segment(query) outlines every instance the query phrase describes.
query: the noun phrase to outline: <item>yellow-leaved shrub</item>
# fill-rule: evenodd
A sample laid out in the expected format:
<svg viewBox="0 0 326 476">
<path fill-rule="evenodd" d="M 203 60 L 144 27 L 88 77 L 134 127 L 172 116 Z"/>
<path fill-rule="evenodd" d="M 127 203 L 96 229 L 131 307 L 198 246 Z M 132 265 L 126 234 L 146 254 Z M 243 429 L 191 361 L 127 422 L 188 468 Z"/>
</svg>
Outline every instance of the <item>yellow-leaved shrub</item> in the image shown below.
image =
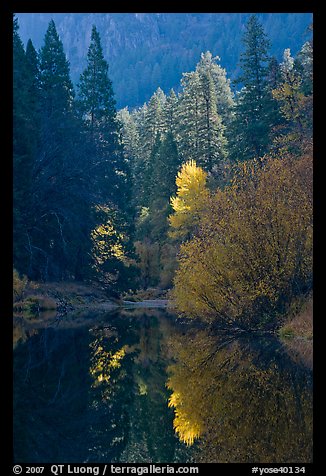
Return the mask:
<svg viewBox="0 0 326 476">
<path fill-rule="evenodd" d="M 266 160 L 263 166 L 254 161 L 238 165 L 237 171 L 231 184 L 223 190 L 219 190 L 210 198 L 209 205 L 202 215 L 199 232 L 192 239 L 181 246 L 178 269 L 175 278 L 174 298 L 178 309 L 190 317 L 201 317 L 209 322 L 218 321 L 224 324 L 248 327 L 261 326 L 274 320 L 276 315 L 280 316 L 293 296 L 308 291 L 312 285 L 312 159 L 308 156 L 300 158 L 274 159 Z"/>
</svg>

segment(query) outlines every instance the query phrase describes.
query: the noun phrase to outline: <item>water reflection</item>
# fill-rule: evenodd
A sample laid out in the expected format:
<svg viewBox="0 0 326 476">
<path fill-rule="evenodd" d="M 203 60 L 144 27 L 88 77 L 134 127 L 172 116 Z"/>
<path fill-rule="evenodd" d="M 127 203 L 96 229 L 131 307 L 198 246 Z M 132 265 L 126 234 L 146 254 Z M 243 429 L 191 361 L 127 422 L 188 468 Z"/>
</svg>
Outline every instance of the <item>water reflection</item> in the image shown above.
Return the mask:
<svg viewBox="0 0 326 476">
<path fill-rule="evenodd" d="M 173 318 L 164 311 L 144 314 L 130 312 L 123 315 L 117 313 L 103 314 L 75 319 L 70 317 L 44 328 L 38 327 L 38 333 L 23 341 L 16 347 L 14 357 L 14 446 L 15 460 L 21 462 L 162 462 L 187 461 L 188 449 L 180 443 L 173 429 L 173 410 L 167 407 L 169 392 L 165 385 L 167 358 L 162 338 L 174 329 Z"/>
<path fill-rule="evenodd" d="M 169 377 L 167 385 L 171 392 L 169 404 L 175 411 L 174 426 L 179 438 L 187 444 L 194 445 L 195 457 L 196 462 L 308 462 L 312 460 L 312 375 L 310 370 L 296 363 L 287 355 L 283 346 L 278 340 L 271 338 L 240 338 L 229 337 L 217 338 L 202 331 L 183 335 L 175 335 L 169 343 L 174 349 L 176 363 L 169 367 Z"/>
<path fill-rule="evenodd" d="M 272 338 L 238 339 L 231 337 L 217 338 L 202 330 L 193 330 L 187 325 L 178 323 L 166 310 L 134 311 L 129 310 L 124 312 L 102 313 L 90 312 L 31 324 L 21 319 L 14 320 L 14 445 L 15 461 L 28 463 L 111 462 L 131 463 L 214 462 L 307 462 L 311 460 L 312 404 L 311 394 L 312 373 L 297 356 L 297 349 L 290 357 L 282 343 Z"/>
</svg>

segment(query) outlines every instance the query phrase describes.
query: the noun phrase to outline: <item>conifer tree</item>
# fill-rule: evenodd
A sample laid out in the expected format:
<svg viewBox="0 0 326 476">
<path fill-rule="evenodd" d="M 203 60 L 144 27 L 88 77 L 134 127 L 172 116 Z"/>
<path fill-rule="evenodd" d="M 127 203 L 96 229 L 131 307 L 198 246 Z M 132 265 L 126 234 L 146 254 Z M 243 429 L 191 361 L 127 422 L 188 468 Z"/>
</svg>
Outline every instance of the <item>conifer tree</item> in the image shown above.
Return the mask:
<svg viewBox="0 0 326 476">
<path fill-rule="evenodd" d="M 283 61 L 280 66 L 281 68 L 281 81 L 277 88 L 273 90 L 274 99 L 278 102 L 282 114 L 284 119 L 284 122 L 279 134 L 274 141 L 277 150 L 289 151 L 293 153 L 298 154 L 305 144 L 311 143 L 312 129 L 312 95 L 309 94 L 310 91 L 303 86 L 303 75 L 299 68 L 295 68 L 295 60 L 291 55 L 290 49 L 285 49 L 283 57 Z M 306 96 L 304 93 L 305 90 L 309 92 Z"/>
<path fill-rule="evenodd" d="M 242 85 L 242 89 L 237 97 L 236 106 L 236 115 L 231 129 L 229 135 L 232 147 L 232 153 L 231 155 L 234 160 L 244 160 L 260 157 L 267 152 L 270 141 L 270 134 L 273 124 L 273 120 L 271 116 L 272 106 L 272 96 L 268 86 L 267 75 L 268 77 L 268 64 L 269 60 L 268 51 L 270 43 L 261 25 L 258 20 L 257 16 L 252 15 L 248 21 L 243 39 L 245 49 L 240 58 L 240 64 L 242 69 L 242 73 L 235 82 Z"/>
<path fill-rule="evenodd" d="M 93 133 L 100 129 L 109 128 L 107 132 L 116 132 L 116 111 L 115 106 L 116 102 L 113 94 L 112 83 L 108 75 L 108 64 L 104 57 L 99 34 L 95 26 L 92 26 L 91 40 L 87 55 L 87 67 L 81 75 L 78 86 L 79 98 L 79 105 L 85 121 L 90 127 Z"/>
<path fill-rule="evenodd" d="M 156 139 L 157 134 L 161 134 L 165 132 L 164 115 L 164 106 L 166 102 L 166 97 L 163 91 L 159 87 L 154 93 L 148 102 L 144 111 L 143 121 L 140 130 L 140 140 L 142 147 L 142 155 L 145 161 L 148 160 L 154 146 Z"/>
<path fill-rule="evenodd" d="M 164 113 L 164 118 L 165 130 L 172 133 L 175 137 L 176 133 L 177 125 L 177 112 L 178 98 L 173 88 L 170 91 L 169 95 L 167 96 L 164 108 L 163 115 Z"/>
<path fill-rule="evenodd" d="M 224 125 L 228 125 L 233 117 L 233 113 L 234 103 L 233 94 L 231 90 L 230 81 L 227 77 L 226 70 L 218 64 L 220 60 L 219 56 L 213 57 L 210 51 L 201 54 L 201 58 L 196 67 L 196 71 L 208 72 L 213 80 L 215 92 L 217 113 L 221 116 Z"/>
<path fill-rule="evenodd" d="M 199 155 L 198 160 L 200 165 L 205 167 L 208 171 L 212 172 L 217 163 L 221 161 L 225 158 L 226 154 L 225 145 L 226 147 L 226 139 L 224 134 L 225 126 L 223 125 L 221 116 L 217 113 L 217 101 L 215 85 L 209 68 L 204 68 L 200 67 L 198 70 L 201 88 L 201 101 L 199 133 Z"/>
<path fill-rule="evenodd" d="M 203 61 L 194 72 L 184 74 L 182 81 L 183 91 L 180 97 L 178 112 L 179 125 L 177 133 L 177 140 L 181 155 L 184 161 L 189 158 L 197 161 L 198 164 L 203 167 L 209 172 L 213 172 L 219 162 L 221 162 L 226 156 L 226 148 L 225 127 L 217 110 L 217 99 L 215 85 L 210 69 Z"/>
<path fill-rule="evenodd" d="M 121 124 L 117 116 L 112 83 L 108 75 L 109 66 L 103 55 L 100 36 L 95 26 L 93 26 L 87 57 L 87 65 L 80 77 L 78 88 L 78 95 L 77 108 L 84 124 L 86 135 L 91 145 L 91 151 L 94 162 L 92 169 L 93 182 L 96 188 L 97 196 L 97 202 L 93 209 L 93 219 L 96 224 L 92 233 L 93 241 L 92 253 L 98 280 L 107 286 L 121 283 L 121 277 L 124 273 L 125 269 L 123 262 L 130 247 L 130 235 L 133 230 L 133 214 L 131 200 L 131 179 L 129 162 L 131 157 L 124 153 L 121 134 Z M 105 254 L 101 256 L 102 244 L 105 244 Z"/>
<path fill-rule="evenodd" d="M 198 158 L 199 154 L 199 132 L 200 110 L 200 82 L 198 72 L 191 72 L 189 73 L 183 73 L 183 77 L 181 83 L 183 89 L 180 95 L 177 111 L 178 122 L 177 133 L 177 140 L 178 146 L 183 162 L 187 160 L 194 160 Z"/>
<path fill-rule="evenodd" d="M 57 32 L 55 24 L 53 20 L 51 20 L 45 35 L 44 44 L 40 52 L 40 70 L 41 98 L 43 114 L 49 119 L 53 120 L 59 115 L 66 114 L 71 110 L 74 96 L 73 86 L 70 78 L 69 63 L 65 55 L 62 43 Z"/>
<path fill-rule="evenodd" d="M 87 65 L 80 77 L 78 88 L 78 107 L 87 129 L 95 143 L 98 166 L 95 172 L 99 180 L 99 192 L 104 203 L 108 201 L 122 209 L 128 207 L 130 195 L 130 174 L 128 162 L 124 156 L 121 140 L 121 125 L 117 118 L 114 95 L 111 81 L 108 75 L 108 64 L 104 57 L 99 34 L 95 26 L 92 27 L 91 40 L 87 56 Z"/>
<path fill-rule="evenodd" d="M 28 73 L 27 66 L 26 57 L 23 44 L 19 35 L 19 28 L 18 19 L 14 17 L 13 26 L 13 128 L 14 132 L 13 141 L 13 192 L 14 224 L 13 222 L 14 241 L 13 258 L 16 269 L 23 273 L 28 273 L 30 262 L 29 255 L 27 251 L 29 238 L 28 233 L 28 224 L 30 219 L 31 170 L 32 172 L 33 162 L 31 138 L 28 132 L 30 121 L 28 104 L 29 100 L 28 89 L 26 86 L 27 74 Z"/>
</svg>

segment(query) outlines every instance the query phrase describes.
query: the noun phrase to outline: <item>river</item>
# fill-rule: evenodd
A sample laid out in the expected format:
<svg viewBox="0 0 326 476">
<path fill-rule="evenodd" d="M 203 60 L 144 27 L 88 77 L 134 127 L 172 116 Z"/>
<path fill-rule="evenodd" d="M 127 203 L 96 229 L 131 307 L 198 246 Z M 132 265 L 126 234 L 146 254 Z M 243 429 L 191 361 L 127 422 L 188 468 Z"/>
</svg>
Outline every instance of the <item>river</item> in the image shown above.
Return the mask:
<svg viewBox="0 0 326 476">
<path fill-rule="evenodd" d="M 17 463 L 63 463 L 110 462 L 131 463 L 248 462 L 308 463 L 312 461 L 312 370 L 310 361 L 274 337 L 248 337 L 216 336 L 186 320 L 178 319 L 166 309 L 127 309 L 119 311 L 86 311 L 59 317 L 48 315 L 41 319 L 14 318 L 14 456 Z"/>
</svg>

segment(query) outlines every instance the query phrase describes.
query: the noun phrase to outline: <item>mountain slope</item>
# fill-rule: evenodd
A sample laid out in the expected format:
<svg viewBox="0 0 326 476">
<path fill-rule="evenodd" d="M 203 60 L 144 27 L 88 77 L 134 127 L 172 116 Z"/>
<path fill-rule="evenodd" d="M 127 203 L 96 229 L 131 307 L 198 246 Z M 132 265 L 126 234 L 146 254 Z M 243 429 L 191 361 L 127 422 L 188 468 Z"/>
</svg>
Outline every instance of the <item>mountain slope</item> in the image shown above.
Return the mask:
<svg viewBox="0 0 326 476">
<path fill-rule="evenodd" d="M 140 105 L 149 99 L 159 85 L 166 93 L 172 87 L 177 89 L 183 72 L 192 70 L 198 61 L 201 52 L 210 50 L 214 56 L 218 55 L 221 59 L 221 64 L 227 71 L 231 78 L 237 76 L 239 56 L 242 48 L 241 40 L 249 14 L 245 13 L 95 13 L 88 14 L 80 13 L 75 14 L 63 13 L 17 13 L 20 26 L 20 34 L 25 44 L 30 37 L 37 49 L 41 47 L 48 23 L 53 17 L 70 63 L 72 79 L 76 83 L 86 63 L 86 56 L 89 43 L 92 25 L 96 25 L 101 35 L 104 53 L 110 67 L 109 73 L 113 83 L 118 108 L 126 106 L 134 107 Z M 295 55 L 307 38 L 307 28 L 312 21 L 312 15 L 300 13 L 269 13 L 258 15 L 272 44 L 271 51 L 280 61 L 284 48 L 290 48 Z"/>
</svg>

